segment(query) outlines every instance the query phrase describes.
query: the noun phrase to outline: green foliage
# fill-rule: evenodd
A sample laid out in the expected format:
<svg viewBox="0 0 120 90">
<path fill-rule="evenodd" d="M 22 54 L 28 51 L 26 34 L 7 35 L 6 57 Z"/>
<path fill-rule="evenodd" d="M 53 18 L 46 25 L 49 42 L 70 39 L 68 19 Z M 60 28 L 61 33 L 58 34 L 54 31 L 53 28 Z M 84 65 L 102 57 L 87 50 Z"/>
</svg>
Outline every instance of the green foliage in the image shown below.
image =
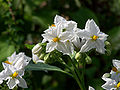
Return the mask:
<svg viewBox="0 0 120 90">
<path fill-rule="evenodd" d="M 47 71 L 45 72 L 50 71 L 56 71 L 61 72 L 67 74 L 71 76 L 72 75 L 68 73 L 61 69 L 61 68 L 54 66 L 42 63 L 37 63 L 39 64 L 31 64 L 26 67 L 26 70 L 30 70 L 41 71 Z"/>
</svg>

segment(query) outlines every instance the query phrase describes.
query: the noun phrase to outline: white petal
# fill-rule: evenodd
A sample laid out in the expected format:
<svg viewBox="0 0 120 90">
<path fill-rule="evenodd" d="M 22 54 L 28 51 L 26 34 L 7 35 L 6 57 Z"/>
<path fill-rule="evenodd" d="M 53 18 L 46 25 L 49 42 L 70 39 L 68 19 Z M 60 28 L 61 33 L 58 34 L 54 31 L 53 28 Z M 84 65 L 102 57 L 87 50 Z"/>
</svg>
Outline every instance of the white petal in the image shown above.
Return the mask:
<svg viewBox="0 0 120 90">
<path fill-rule="evenodd" d="M 60 41 L 64 42 L 68 40 L 71 40 L 72 38 L 70 33 L 68 32 L 64 32 L 64 34 L 63 32 L 59 38 L 60 38 Z"/>
<path fill-rule="evenodd" d="M 35 45 L 32 49 L 32 53 L 36 54 L 36 53 L 40 52 L 42 48 L 39 44 L 39 43 Z"/>
<path fill-rule="evenodd" d="M 114 59 L 112 62 L 114 67 L 118 68 L 116 69 L 120 68 L 120 60 L 118 60 Z"/>
<path fill-rule="evenodd" d="M 58 15 L 56 15 L 54 19 L 54 22 L 55 24 L 59 22 L 63 22 L 66 21 L 64 18 Z"/>
<path fill-rule="evenodd" d="M 33 60 L 33 62 L 38 63 L 39 62 L 44 63 L 44 61 L 39 59 L 39 57 L 38 56 L 33 54 L 32 56 Z"/>
<path fill-rule="evenodd" d="M 100 32 L 100 30 L 98 26 L 96 24 L 93 19 L 92 20 L 88 20 L 86 23 L 85 30 L 88 30 L 86 31 L 90 32 L 91 35 L 95 35 Z"/>
<path fill-rule="evenodd" d="M 65 28 L 67 32 L 68 31 L 71 32 L 69 31 L 74 31 L 75 28 L 77 28 L 77 23 L 73 21 L 68 21 L 67 23 L 67 27 Z"/>
<path fill-rule="evenodd" d="M 65 54 L 69 55 L 73 53 L 73 47 L 71 43 L 69 42 L 64 42 L 66 43 L 60 42 L 57 43 L 57 48 L 56 49 L 64 54 Z"/>
<path fill-rule="evenodd" d="M 102 88 L 107 89 L 105 90 L 110 90 L 117 89 L 115 87 L 117 84 L 118 83 L 114 80 L 110 80 L 112 81 L 107 81 L 103 86 L 102 84 Z"/>
<path fill-rule="evenodd" d="M 102 54 L 106 53 L 105 52 L 105 47 L 104 49 L 105 45 L 104 42 L 98 39 L 99 40 L 94 41 L 97 43 L 95 43 L 96 51 Z"/>
<path fill-rule="evenodd" d="M 13 89 L 18 83 L 17 81 L 16 83 L 16 79 L 12 79 L 12 78 L 8 80 L 7 84 L 9 88 L 9 89 Z"/>
<path fill-rule="evenodd" d="M 108 36 L 108 35 L 102 32 L 101 31 L 98 35 L 99 39 L 103 41 L 106 41 Z"/>
<path fill-rule="evenodd" d="M 89 40 L 87 40 L 83 46 L 81 48 L 80 52 L 87 52 L 92 49 L 95 48 L 95 41 Z"/>
<path fill-rule="evenodd" d="M 91 39 L 91 36 L 89 32 L 85 30 L 80 30 L 75 34 L 79 35 L 77 36 L 81 38 L 84 37 L 86 39 Z"/>
<path fill-rule="evenodd" d="M 46 52 L 50 52 L 54 50 L 56 47 L 56 43 L 54 42 L 49 42 L 46 47 Z"/>
<path fill-rule="evenodd" d="M 49 33 L 45 33 L 47 34 L 42 34 L 42 37 L 47 41 L 53 41 L 51 40 L 57 36 L 55 36 Z"/>
<path fill-rule="evenodd" d="M 19 81 L 18 86 L 24 88 L 28 88 L 27 85 L 26 81 L 21 77 L 18 78 Z"/>
<path fill-rule="evenodd" d="M 95 90 L 93 87 L 89 86 L 89 90 Z"/>
</svg>

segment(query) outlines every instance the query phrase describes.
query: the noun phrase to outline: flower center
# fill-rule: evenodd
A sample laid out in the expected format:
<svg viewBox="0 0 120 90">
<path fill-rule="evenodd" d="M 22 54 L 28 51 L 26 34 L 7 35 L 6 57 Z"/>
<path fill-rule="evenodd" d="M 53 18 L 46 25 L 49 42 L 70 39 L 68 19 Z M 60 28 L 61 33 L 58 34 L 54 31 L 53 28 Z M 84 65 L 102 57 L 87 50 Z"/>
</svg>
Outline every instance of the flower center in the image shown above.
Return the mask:
<svg viewBox="0 0 120 90">
<path fill-rule="evenodd" d="M 51 27 L 56 27 L 56 25 L 54 24 L 52 24 Z"/>
<path fill-rule="evenodd" d="M 120 82 L 119 82 L 116 87 L 119 88 L 120 86 Z"/>
<path fill-rule="evenodd" d="M 115 73 L 116 72 L 118 71 L 116 67 L 112 67 L 112 69 Z"/>
<path fill-rule="evenodd" d="M 4 63 L 11 64 L 13 64 L 8 61 L 4 61 Z"/>
<path fill-rule="evenodd" d="M 93 35 L 92 38 L 92 40 L 96 40 L 98 37 L 99 36 Z"/>
<path fill-rule="evenodd" d="M 52 39 L 54 42 L 58 42 L 60 39 L 57 37 Z"/>
<path fill-rule="evenodd" d="M 18 75 L 17 71 L 16 73 L 15 71 L 11 76 L 12 78 L 16 78 Z"/>
</svg>

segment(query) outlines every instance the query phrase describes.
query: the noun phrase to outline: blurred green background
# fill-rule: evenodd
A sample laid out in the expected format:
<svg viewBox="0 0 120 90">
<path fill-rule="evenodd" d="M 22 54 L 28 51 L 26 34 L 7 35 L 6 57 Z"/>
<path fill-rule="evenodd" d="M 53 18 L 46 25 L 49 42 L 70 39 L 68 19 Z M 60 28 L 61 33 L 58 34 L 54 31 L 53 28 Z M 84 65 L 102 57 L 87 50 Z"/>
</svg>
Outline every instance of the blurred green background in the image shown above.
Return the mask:
<svg viewBox="0 0 120 90">
<path fill-rule="evenodd" d="M 92 86 L 97 90 L 104 90 L 100 87 L 104 82 L 101 78 L 104 73 L 106 72 L 110 72 L 112 65 L 112 59 L 120 59 L 120 6 L 120 0 L 0 0 L 0 63 L 5 60 L 7 59 L 6 57 L 10 56 L 14 51 L 19 52 L 25 52 L 27 56 L 31 56 L 31 51 L 26 48 L 24 44 L 35 44 L 41 42 L 42 38 L 41 35 L 43 31 L 47 29 L 49 25 L 53 24 L 53 21 L 56 14 L 60 15 L 67 19 L 68 20 L 73 20 L 77 22 L 79 28 L 83 29 L 87 20 L 90 19 L 94 19 L 97 24 L 100 28 L 102 32 L 104 32 L 109 35 L 108 40 L 111 44 L 111 55 L 108 53 L 104 55 L 101 55 L 95 52 L 92 52 L 91 57 L 93 61 L 92 64 L 86 66 L 86 73 L 85 77 L 86 87 L 91 86 Z M 29 88 L 27 89 L 23 89 L 19 88 L 18 90 L 79 90 L 79 88 L 75 80 L 69 76 L 59 72 L 55 72 L 33 71 L 26 71 L 26 72 L 24 77 L 27 82 Z M 8 90 L 7 85 L 3 84 L 0 86 L 1 90 Z M 0 70 L 2 70 L 2 65 L 0 64 Z"/>
</svg>

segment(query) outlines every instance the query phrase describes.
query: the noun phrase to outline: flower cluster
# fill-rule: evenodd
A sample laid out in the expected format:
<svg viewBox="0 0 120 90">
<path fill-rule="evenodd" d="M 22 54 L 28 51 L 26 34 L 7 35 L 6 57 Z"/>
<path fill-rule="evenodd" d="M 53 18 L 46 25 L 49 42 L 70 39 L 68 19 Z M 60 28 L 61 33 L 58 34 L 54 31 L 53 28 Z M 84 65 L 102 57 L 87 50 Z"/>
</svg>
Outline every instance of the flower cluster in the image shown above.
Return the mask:
<svg viewBox="0 0 120 90">
<path fill-rule="evenodd" d="M 14 52 L 11 56 L 7 58 L 7 60 L 2 63 L 4 69 L 1 73 L 0 71 L 0 84 L 4 83 L 3 82 L 4 79 L 6 81 L 7 79 L 7 84 L 10 90 L 11 89 L 13 89 L 17 84 L 19 87 L 26 88 L 27 88 L 27 85 L 25 81 L 22 77 L 24 74 L 25 68 L 24 70 L 25 66 L 27 66 L 31 59 L 31 58 L 26 56 L 24 53 L 20 53 L 16 55 L 16 52 Z"/>
<path fill-rule="evenodd" d="M 46 49 L 46 53 L 53 52 L 51 51 L 57 50 L 65 55 L 72 55 L 75 50 L 82 52 L 80 53 L 87 52 L 92 49 L 96 49 L 96 51 L 102 54 L 104 54 L 106 49 L 105 50 L 105 46 L 104 42 L 108 39 L 107 38 L 108 35 L 100 31 L 99 27 L 97 26 L 93 19 L 86 22 L 85 29 L 80 29 L 77 27 L 77 23 L 74 21 L 68 21 L 63 18 L 63 17 L 56 15 L 54 19 L 54 24 L 50 25 L 48 29 L 44 31 L 44 34 L 42 34 L 43 39 L 42 43 L 43 43 L 47 42 Z M 39 51 L 42 51 L 39 49 L 41 49 L 39 45 L 37 44 L 33 49 L 32 51 L 33 55 L 34 62 L 41 62 L 41 61 L 38 56 Z"/>
<path fill-rule="evenodd" d="M 113 65 L 112 69 L 110 73 L 105 73 L 102 77 L 103 80 L 107 82 L 103 85 L 102 84 L 102 88 L 103 88 L 107 90 L 119 90 L 120 88 L 120 60 L 113 60 Z"/>
</svg>

